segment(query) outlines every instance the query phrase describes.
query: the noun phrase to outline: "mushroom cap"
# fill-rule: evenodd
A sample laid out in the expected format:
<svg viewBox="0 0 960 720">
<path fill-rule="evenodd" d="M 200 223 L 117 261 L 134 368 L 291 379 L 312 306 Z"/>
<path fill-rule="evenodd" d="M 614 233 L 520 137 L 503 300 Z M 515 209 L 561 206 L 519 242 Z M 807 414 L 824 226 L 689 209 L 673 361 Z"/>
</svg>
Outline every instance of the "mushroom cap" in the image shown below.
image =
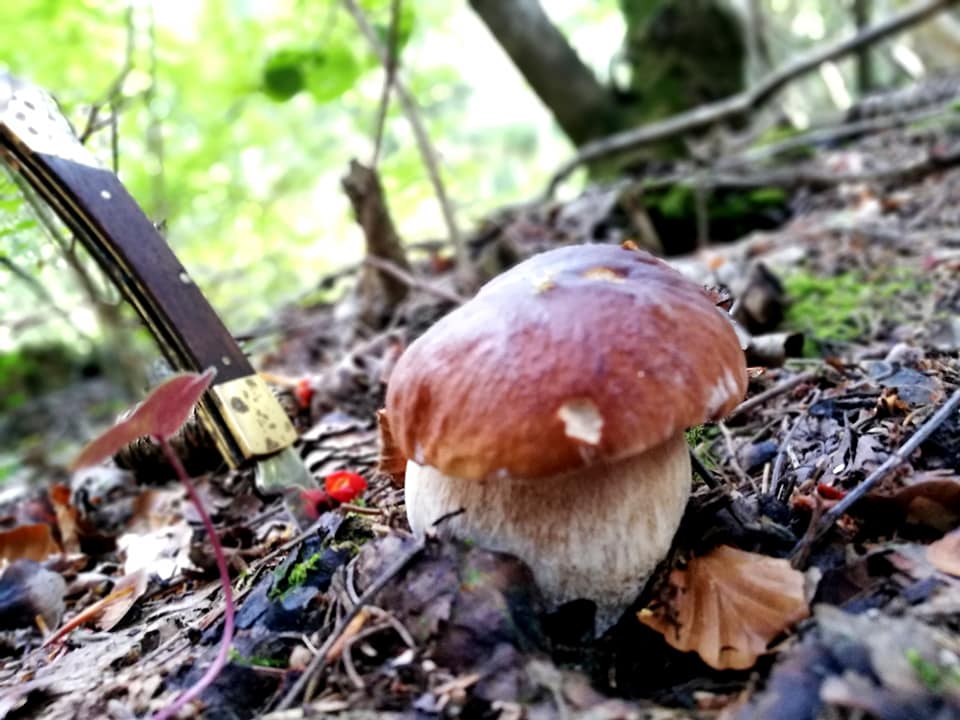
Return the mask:
<svg viewBox="0 0 960 720">
<path fill-rule="evenodd" d="M 657 446 L 687 428 L 726 415 L 744 395 L 747 381 L 744 355 L 732 325 L 701 288 L 649 254 L 612 245 L 578 245 L 551 250 L 528 259 L 486 284 L 473 299 L 443 318 L 407 348 L 392 371 L 387 390 L 386 415 L 395 445 L 406 457 L 452 476 L 474 481 L 489 477 L 538 478 L 568 472 L 597 462 L 618 460 Z"/>
</svg>

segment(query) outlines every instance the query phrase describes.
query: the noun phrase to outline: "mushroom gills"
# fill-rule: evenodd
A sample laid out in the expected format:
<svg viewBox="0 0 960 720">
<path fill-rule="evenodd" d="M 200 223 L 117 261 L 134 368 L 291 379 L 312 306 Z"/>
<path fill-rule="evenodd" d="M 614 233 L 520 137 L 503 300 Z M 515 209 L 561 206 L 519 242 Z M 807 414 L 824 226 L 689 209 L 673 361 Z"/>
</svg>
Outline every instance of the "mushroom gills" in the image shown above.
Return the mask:
<svg viewBox="0 0 960 720">
<path fill-rule="evenodd" d="M 658 563 L 667 555 L 690 494 L 691 476 L 689 452 L 682 432 L 657 447 L 617 461 L 596 463 L 575 471 L 534 480 L 498 477 L 472 481 L 448 476 L 430 466 L 407 461 L 404 494 L 410 528 L 420 536 L 438 520 L 462 508 L 464 512 L 446 518 L 436 526 L 439 535 L 472 541 L 482 547 L 516 555 L 530 565 L 550 610 L 576 598 L 587 598 L 597 603 L 597 633 L 612 625 L 635 598 Z"/>
</svg>

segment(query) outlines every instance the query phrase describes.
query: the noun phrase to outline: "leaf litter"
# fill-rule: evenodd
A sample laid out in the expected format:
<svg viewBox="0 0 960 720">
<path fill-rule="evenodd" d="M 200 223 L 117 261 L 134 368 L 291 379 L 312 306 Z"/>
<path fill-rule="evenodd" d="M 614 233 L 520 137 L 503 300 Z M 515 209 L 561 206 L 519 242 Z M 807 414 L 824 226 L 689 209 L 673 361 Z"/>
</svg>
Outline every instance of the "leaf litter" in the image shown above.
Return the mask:
<svg viewBox="0 0 960 720">
<path fill-rule="evenodd" d="M 408 537 L 401 492 L 387 475 L 399 471 L 396 457 L 379 473 L 376 416 L 390 369 L 399 349 L 451 306 L 432 297 L 412 297 L 400 307 L 390 331 L 346 343 L 331 306 L 285 309 L 278 320 L 290 328 L 267 363 L 277 377 L 292 378 L 278 389 L 303 432 L 300 453 L 319 480 L 338 472 L 356 473 L 369 486 L 361 498 L 319 504 L 312 529 L 300 533 L 277 501 L 257 495 L 248 471 L 193 473 L 224 543 L 238 604 L 237 631 L 226 670 L 201 696 L 203 716 L 297 718 L 320 714 L 347 717 L 699 717 L 808 719 L 819 717 L 948 718 L 960 711 L 960 587 L 957 576 L 960 464 L 960 415 L 927 425 L 960 384 L 960 288 L 951 194 L 960 183 L 960 170 L 947 166 L 897 186 L 879 181 L 797 196 L 794 219 L 782 227 L 675 261 L 678 267 L 703 285 L 731 287 L 734 312 L 752 338 L 774 329 L 805 333 L 808 357 L 796 357 L 796 342 L 764 357 L 774 365 L 753 371 L 747 402 L 719 429 L 706 428 L 689 438 L 708 483 L 697 484 L 671 557 L 607 636 L 592 638 L 590 608 L 574 603 L 546 616 L 527 568 L 514 558 L 453 542 Z M 159 711 L 210 666 L 223 623 L 223 604 L 196 515 L 185 508 L 180 490 L 142 489 L 165 475 L 134 457 L 131 473 L 72 483 L 69 492 L 1 508 L 5 574 L 14 592 L 39 585 L 48 595 L 1 635 L 0 717 L 126 717 Z M 504 238 L 537 237 L 537 246 L 512 243 L 518 255 L 582 238 L 555 224 L 577 213 L 550 205 L 520 208 L 474 238 L 478 251 Z M 819 338 L 817 320 L 799 326 L 800 293 L 850 287 L 848 273 L 878 293 L 849 302 L 820 297 L 816 304 L 846 308 L 823 319 L 833 332 Z M 597 224 L 595 239 L 618 241 L 632 232 L 620 217 Z M 843 161 L 897 144 L 867 137 L 862 148 L 837 151 Z M 871 490 L 832 521 L 829 513 L 874 475 Z M 604 216 L 616 212 L 620 189 L 604 195 Z M 932 431 L 902 457 L 896 454 L 925 426 Z M 59 627 L 73 630 L 44 648 L 44 637 Z M 621 236 L 604 238 L 601 227 L 614 228 Z"/>
</svg>

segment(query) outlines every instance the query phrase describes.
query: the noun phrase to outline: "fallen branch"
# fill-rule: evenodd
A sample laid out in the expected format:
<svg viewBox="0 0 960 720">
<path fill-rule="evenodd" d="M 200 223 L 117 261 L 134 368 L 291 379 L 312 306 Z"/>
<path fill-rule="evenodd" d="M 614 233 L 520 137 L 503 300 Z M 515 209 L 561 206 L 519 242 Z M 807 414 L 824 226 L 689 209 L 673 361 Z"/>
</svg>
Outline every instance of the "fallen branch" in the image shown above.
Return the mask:
<svg viewBox="0 0 960 720">
<path fill-rule="evenodd" d="M 957 389 L 943 406 L 932 416 L 896 451 L 855 488 L 849 492 L 821 518 L 814 532 L 799 542 L 792 552 L 790 557 L 795 557 L 808 550 L 808 546 L 819 540 L 848 509 L 895 469 L 907 460 L 920 445 L 960 407 L 960 389 Z"/>
<path fill-rule="evenodd" d="M 729 421 L 738 416 L 749 412 L 762 405 L 771 399 L 785 393 L 802 384 L 817 379 L 818 371 L 808 371 L 787 379 L 739 404 L 724 420 Z"/>
<path fill-rule="evenodd" d="M 443 300 L 459 305 L 465 303 L 466 299 L 455 292 L 420 279 L 394 263 L 377 256 L 366 256 L 363 263 L 374 267 L 384 273 L 391 276 L 408 286 L 409 288 L 431 294 Z"/>
<path fill-rule="evenodd" d="M 700 106 L 660 121 L 615 134 L 603 139 L 585 144 L 576 155 L 561 166 L 552 176 L 545 193 L 547 198 L 552 196 L 561 182 L 580 166 L 611 156 L 633 151 L 656 142 L 701 129 L 721 121 L 740 116 L 765 103 L 792 81 L 807 74 L 824 63 L 838 59 L 880 40 L 900 32 L 955 4 L 959 0 L 922 0 L 900 13 L 867 27 L 851 37 L 812 51 L 770 73 L 751 88 L 722 100 Z"/>
</svg>

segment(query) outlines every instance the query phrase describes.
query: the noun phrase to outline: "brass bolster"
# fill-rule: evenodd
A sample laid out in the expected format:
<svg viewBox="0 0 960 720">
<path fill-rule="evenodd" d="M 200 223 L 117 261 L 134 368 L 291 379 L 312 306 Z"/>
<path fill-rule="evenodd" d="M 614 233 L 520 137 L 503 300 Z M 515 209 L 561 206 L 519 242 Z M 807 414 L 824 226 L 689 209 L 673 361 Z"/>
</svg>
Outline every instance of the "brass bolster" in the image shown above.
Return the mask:
<svg viewBox="0 0 960 720">
<path fill-rule="evenodd" d="M 296 441 L 298 434 L 282 407 L 265 382 L 259 375 L 250 375 L 213 386 L 210 391 L 218 412 L 228 429 L 242 457 L 235 457 L 236 453 L 228 450 L 216 431 L 213 433 L 224 456 L 231 465 L 235 466 L 244 460 L 272 454 L 289 447 Z"/>
</svg>

